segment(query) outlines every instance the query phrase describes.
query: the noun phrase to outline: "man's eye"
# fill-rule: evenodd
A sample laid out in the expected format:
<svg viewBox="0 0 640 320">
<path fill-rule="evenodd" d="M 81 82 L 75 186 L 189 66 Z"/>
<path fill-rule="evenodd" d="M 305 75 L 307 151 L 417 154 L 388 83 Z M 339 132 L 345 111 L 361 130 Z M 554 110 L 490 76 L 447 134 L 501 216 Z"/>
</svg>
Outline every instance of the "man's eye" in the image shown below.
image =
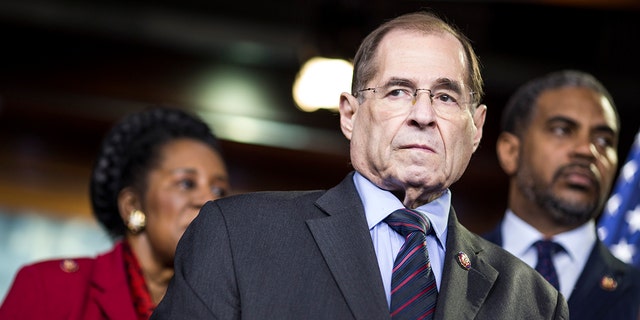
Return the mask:
<svg viewBox="0 0 640 320">
<path fill-rule="evenodd" d="M 445 104 L 456 104 L 459 100 L 457 95 L 454 93 L 446 91 L 437 91 L 433 96 L 433 101 L 438 101 Z"/>
<path fill-rule="evenodd" d="M 594 142 L 597 146 L 604 147 L 604 148 L 613 146 L 614 144 L 613 140 L 610 138 L 602 136 L 594 138 L 595 142 Z"/>
<path fill-rule="evenodd" d="M 567 127 L 557 126 L 553 127 L 552 126 L 551 130 L 553 133 L 553 134 L 562 136 L 567 135 L 570 131 L 571 130 Z"/>
<path fill-rule="evenodd" d="M 412 96 L 412 92 L 410 89 L 401 87 L 392 87 L 387 89 L 387 93 L 386 96 L 396 98 L 404 98 Z"/>
<path fill-rule="evenodd" d="M 455 103 L 456 101 L 456 100 L 447 94 L 439 94 L 434 96 L 434 100 L 437 100 L 444 103 Z"/>
</svg>

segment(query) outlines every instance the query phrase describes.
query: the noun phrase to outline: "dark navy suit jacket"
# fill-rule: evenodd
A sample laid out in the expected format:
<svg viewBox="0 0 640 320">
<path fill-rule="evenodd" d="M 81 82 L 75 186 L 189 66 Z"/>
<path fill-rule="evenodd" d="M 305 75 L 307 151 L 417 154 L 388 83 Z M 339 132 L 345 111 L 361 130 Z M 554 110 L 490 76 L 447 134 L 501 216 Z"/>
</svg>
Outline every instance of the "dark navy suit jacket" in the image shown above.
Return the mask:
<svg viewBox="0 0 640 320">
<path fill-rule="evenodd" d="M 574 270 L 570 272 L 581 272 L 579 277 L 568 301 L 570 318 L 577 320 L 586 320 L 590 319 L 597 320 L 635 320 L 640 319 L 640 270 L 616 258 L 600 240 L 598 240 L 591 253 L 583 270 Z M 498 245 L 502 246 L 501 222 L 495 229 L 483 236 L 488 240 Z M 608 279 L 615 279 L 617 286 L 613 289 Z M 609 284 L 602 285 L 603 279 Z"/>
</svg>

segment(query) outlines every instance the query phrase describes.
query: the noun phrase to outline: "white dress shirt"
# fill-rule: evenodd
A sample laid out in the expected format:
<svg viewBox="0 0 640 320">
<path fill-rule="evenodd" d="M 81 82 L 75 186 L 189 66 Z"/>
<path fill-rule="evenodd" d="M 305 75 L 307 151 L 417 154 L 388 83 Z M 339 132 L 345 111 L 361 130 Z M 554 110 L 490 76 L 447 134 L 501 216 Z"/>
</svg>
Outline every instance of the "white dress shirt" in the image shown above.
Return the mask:
<svg viewBox="0 0 640 320">
<path fill-rule="evenodd" d="M 577 228 L 557 235 L 550 239 L 562 245 L 565 251 L 554 254 L 553 263 L 558 275 L 560 291 L 567 301 L 570 296 L 595 244 L 597 239 L 595 222 L 592 220 Z M 535 268 L 537 261 L 537 250 L 532 246 L 535 241 L 543 239 L 543 235 L 537 230 L 515 215 L 511 210 L 507 210 L 501 226 L 501 230 L 503 243 L 502 244 L 503 248 L 521 259 L 533 268 Z"/>
</svg>

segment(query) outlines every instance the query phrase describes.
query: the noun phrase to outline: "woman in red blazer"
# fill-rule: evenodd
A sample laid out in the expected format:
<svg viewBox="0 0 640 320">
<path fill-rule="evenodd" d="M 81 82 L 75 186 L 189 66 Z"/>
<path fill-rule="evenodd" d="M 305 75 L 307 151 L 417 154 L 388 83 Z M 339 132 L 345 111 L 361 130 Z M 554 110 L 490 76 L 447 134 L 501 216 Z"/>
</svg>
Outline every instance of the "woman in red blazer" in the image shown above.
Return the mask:
<svg viewBox="0 0 640 320">
<path fill-rule="evenodd" d="M 217 141 L 210 128 L 201 120 L 179 109 L 151 108 L 125 117 L 113 127 L 104 139 L 91 176 L 90 189 L 92 208 L 97 219 L 113 238 L 115 244 L 112 250 L 94 258 L 85 258 L 50 260 L 29 265 L 20 269 L 0 309 L 0 319 L 111 319 L 126 320 L 147 319 L 164 295 L 169 282 L 174 273 L 173 260 L 177 243 L 188 225 L 198 213 L 201 206 L 208 200 L 220 198 L 228 193 L 229 187 L 228 175 Z"/>
</svg>

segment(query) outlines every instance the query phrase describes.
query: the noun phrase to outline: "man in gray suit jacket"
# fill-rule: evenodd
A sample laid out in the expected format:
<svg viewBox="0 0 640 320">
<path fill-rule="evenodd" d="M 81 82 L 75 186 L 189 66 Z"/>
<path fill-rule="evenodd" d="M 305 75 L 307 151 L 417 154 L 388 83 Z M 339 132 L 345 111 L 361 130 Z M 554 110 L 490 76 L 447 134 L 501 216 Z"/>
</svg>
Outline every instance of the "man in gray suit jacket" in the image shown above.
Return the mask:
<svg viewBox="0 0 640 320">
<path fill-rule="evenodd" d="M 351 162 L 355 170 L 336 186 L 328 191 L 262 192 L 229 197 L 206 204 L 180 241 L 175 260 L 175 273 L 166 295 L 153 314 L 152 319 L 406 319 L 396 314 L 411 308 L 396 307 L 400 298 L 396 291 L 406 283 L 394 281 L 400 272 L 394 263 L 396 255 L 405 254 L 405 238 L 384 220 L 396 210 L 411 212 L 425 222 L 421 243 L 415 246 L 428 252 L 419 268 L 437 287 L 435 304 L 417 306 L 424 314 L 410 319 L 568 319 L 568 309 L 563 297 L 534 270 L 502 249 L 470 232 L 459 223 L 451 204 L 450 186 L 461 177 L 480 142 L 487 108 L 480 101 L 484 90 L 478 59 L 467 38 L 451 25 L 428 11 L 403 15 L 382 25 L 364 39 L 355 57 L 352 92 L 340 95 L 340 127 L 351 144 Z"/>
</svg>

